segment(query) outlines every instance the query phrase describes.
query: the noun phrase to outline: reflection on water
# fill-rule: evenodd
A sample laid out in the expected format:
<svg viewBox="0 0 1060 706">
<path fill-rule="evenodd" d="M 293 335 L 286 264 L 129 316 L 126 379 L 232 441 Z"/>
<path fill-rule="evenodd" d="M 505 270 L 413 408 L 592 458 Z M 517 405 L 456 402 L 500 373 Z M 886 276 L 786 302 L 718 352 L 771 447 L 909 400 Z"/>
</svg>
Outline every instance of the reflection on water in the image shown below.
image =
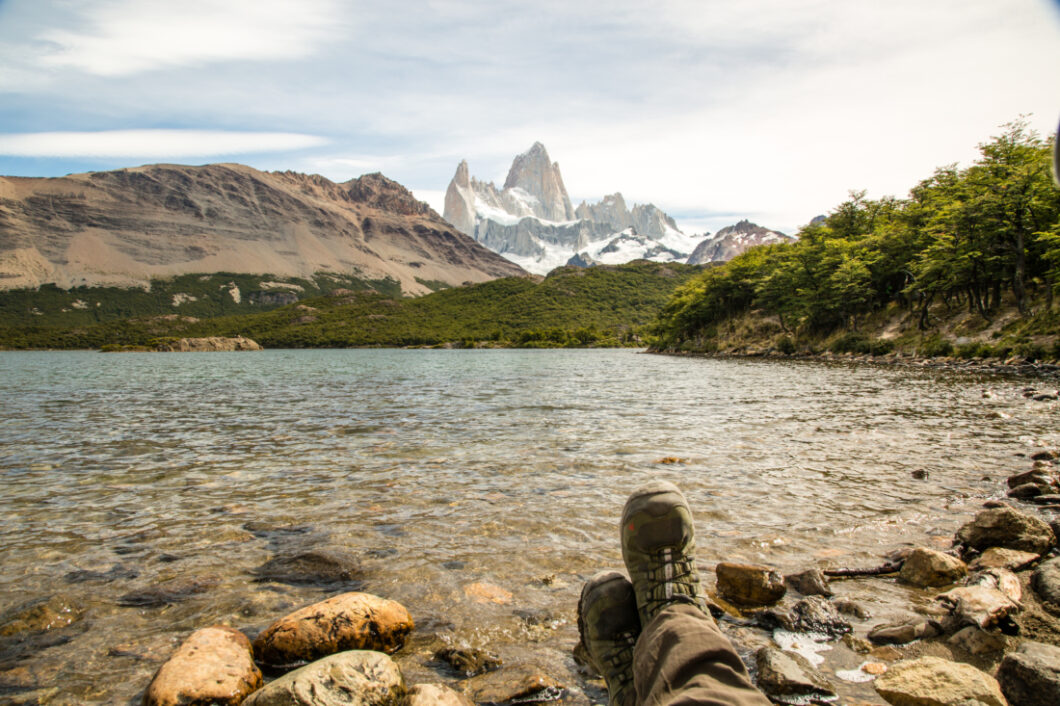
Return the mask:
<svg viewBox="0 0 1060 706">
<path fill-rule="evenodd" d="M 572 615 L 582 580 L 602 567 L 621 565 L 615 523 L 628 490 L 654 476 L 676 481 L 696 511 L 699 558 L 712 586 L 711 567 L 721 559 L 769 562 L 787 571 L 816 566 L 876 564 L 880 552 L 906 542 L 943 545 L 986 497 L 1000 495 L 1005 475 L 1030 467 L 1017 453 L 1060 442 L 1055 404 L 1026 401 L 1018 392 L 1025 382 L 935 372 L 836 366 L 800 362 L 722 361 L 647 356 L 628 351 L 443 351 L 355 350 L 209 354 L 0 353 L 0 467 L 5 511 L 0 516 L 0 611 L 37 597 L 59 595 L 85 612 L 58 644 L 6 649 L 0 684 L 48 688 L 54 703 L 127 702 L 135 698 L 175 642 L 195 627 L 222 621 L 255 633 L 287 610 L 325 596 L 328 589 L 255 581 L 254 570 L 272 557 L 298 548 L 327 547 L 358 557 L 365 589 L 404 602 L 421 627 L 402 661 L 411 681 L 451 679 L 424 656 L 438 640 L 487 647 L 508 661 L 537 663 L 577 690 L 588 688 L 568 657 L 577 635 Z M 880 617 L 907 610 L 908 592 L 885 581 L 842 583 L 837 591 L 858 598 Z M 167 606 L 124 606 L 121 597 L 166 582 L 201 585 Z M 474 582 L 511 592 L 511 602 L 475 602 Z"/>
</svg>

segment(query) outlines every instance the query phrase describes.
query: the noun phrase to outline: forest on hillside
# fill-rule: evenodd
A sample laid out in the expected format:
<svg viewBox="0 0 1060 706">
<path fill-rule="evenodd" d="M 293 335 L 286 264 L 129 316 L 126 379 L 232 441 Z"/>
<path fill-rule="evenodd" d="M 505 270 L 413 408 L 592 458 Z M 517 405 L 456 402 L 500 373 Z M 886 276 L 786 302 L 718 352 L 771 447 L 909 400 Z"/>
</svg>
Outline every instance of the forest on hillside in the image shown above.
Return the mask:
<svg viewBox="0 0 1060 706">
<path fill-rule="evenodd" d="M 912 188 L 908 198 L 867 199 L 864 192 L 856 192 L 827 215 L 800 229 L 798 241 L 753 249 L 722 266 L 707 270 L 680 288 L 666 306 L 655 329 L 657 349 L 715 351 L 718 339 L 742 316 L 775 321 L 777 330 L 771 341 L 783 352 L 792 352 L 809 341 L 838 340 L 862 353 L 887 352 L 894 342 L 873 339 L 866 324 L 878 325 L 883 317 L 904 321 L 911 337 L 921 340 L 921 354 L 936 355 L 954 351 L 951 342 L 937 334 L 940 320 L 957 311 L 969 312 L 986 330 L 999 314 L 1014 308 L 1023 349 L 1020 354 L 1042 354 L 1041 333 L 1055 337 L 1060 328 L 1056 299 L 1060 291 L 1060 189 L 1055 188 L 1050 171 L 1053 138 L 1043 139 L 1021 119 L 1005 125 L 1001 134 L 980 145 L 978 158 L 970 167 L 944 166 Z M 997 352 L 981 341 L 973 352 L 982 355 Z M 1008 339 L 997 334 L 995 347 L 1013 349 Z"/>
</svg>

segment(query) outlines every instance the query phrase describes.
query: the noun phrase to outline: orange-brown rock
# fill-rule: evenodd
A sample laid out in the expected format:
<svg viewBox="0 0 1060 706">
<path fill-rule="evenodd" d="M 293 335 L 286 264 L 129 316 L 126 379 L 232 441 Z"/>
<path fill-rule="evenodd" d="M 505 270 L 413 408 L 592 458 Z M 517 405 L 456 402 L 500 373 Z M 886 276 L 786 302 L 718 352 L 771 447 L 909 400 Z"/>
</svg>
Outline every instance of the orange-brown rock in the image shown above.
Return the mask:
<svg viewBox="0 0 1060 706">
<path fill-rule="evenodd" d="M 401 648 L 414 623 L 407 609 L 397 602 L 361 592 L 348 592 L 303 608 L 276 621 L 254 640 L 254 653 L 260 663 L 276 670 L 288 670 L 322 657 L 346 650 L 372 650 L 390 654 Z"/>
<path fill-rule="evenodd" d="M 244 634 L 232 628 L 223 626 L 212 626 L 195 631 L 180 645 L 175 653 L 159 668 L 145 692 L 142 703 L 146 706 L 205 706 L 210 703 L 225 706 L 239 704 L 262 684 L 262 675 L 253 660 L 250 642 Z"/>
<path fill-rule="evenodd" d="M 782 576 L 773 568 L 762 565 L 751 565 L 722 562 L 716 566 L 717 586 L 719 594 L 733 603 L 749 606 L 770 605 L 780 600 L 787 591 Z"/>
</svg>

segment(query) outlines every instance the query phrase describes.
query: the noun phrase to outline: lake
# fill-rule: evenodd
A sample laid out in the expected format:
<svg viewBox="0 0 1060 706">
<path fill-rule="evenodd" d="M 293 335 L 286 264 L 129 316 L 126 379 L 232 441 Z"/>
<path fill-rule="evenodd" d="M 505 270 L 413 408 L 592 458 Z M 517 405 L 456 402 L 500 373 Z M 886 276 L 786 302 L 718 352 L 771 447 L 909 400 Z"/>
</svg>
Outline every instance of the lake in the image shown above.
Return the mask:
<svg viewBox="0 0 1060 706">
<path fill-rule="evenodd" d="M 1025 380 L 926 370 L 788 361 L 673 358 L 622 350 L 274 350 L 239 354 L 104 354 L 89 352 L 0 352 L 0 474 L 4 511 L 0 516 L 0 612 L 46 596 L 65 602 L 80 619 L 39 639 L 0 642 L 0 692 L 64 703 L 135 703 L 159 663 L 192 629 L 221 621 L 255 634 L 276 618 L 343 588 L 258 580 L 261 565 L 286 553 L 319 548 L 357 558 L 359 587 L 406 604 L 419 626 L 399 659 L 409 682 L 456 680 L 430 657 L 439 645 L 465 645 L 494 651 L 508 664 L 534 664 L 568 686 L 572 703 L 601 702 L 600 683 L 578 672 L 569 653 L 578 637 L 574 613 L 582 581 L 601 568 L 621 567 L 617 523 L 626 495 L 644 480 L 663 477 L 682 486 L 696 515 L 699 565 L 710 589 L 718 560 L 766 562 L 788 573 L 810 567 L 874 566 L 888 550 L 912 544 L 942 547 L 988 498 L 1004 496 L 1005 476 L 1031 468 L 1026 453 L 1060 446 L 1057 405 L 1024 399 Z M 887 579 L 839 582 L 835 591 L 864 603 L 874 615 L 856 629 L 908 614 L 922 596 Z M 161 585 L 178 587 L 165 605 L 139 604 L 127 596 Z M 729 626 L 742 650 L 767 637 Z M 853 655 L 836 648 L 825 669 L 849 668 Z M 868 685 L 851 685 L 849 695 L 876 699 Z"/>
</svg>

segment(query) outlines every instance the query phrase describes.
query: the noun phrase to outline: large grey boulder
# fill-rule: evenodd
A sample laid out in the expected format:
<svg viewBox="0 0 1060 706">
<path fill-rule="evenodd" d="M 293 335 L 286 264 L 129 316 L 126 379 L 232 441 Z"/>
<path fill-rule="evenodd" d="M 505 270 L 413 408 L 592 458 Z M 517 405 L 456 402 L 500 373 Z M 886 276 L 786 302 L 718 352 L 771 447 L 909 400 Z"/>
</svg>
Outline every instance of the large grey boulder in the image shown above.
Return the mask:
<svg viewBox="0 0 1060 706">
<path fill-rule="evenodd" d="M 1060 647 L 1041 643 L 1028 641 L 1021 644 L 1017 650 L 1005 656 L 999 668 L 997 677 L 1002 691 L 1012 706 L 1054 706 L 1060 703 Z"/>
<path fill-rule="evenodd" d="M 243 704 L 247 706 L 404 706 L 406 694 L 404 680 L 398 666 L 386 655 L 380 652 L 360 650 L 337 653 L 282 676 L 251 695 Z"/>
</svg>

